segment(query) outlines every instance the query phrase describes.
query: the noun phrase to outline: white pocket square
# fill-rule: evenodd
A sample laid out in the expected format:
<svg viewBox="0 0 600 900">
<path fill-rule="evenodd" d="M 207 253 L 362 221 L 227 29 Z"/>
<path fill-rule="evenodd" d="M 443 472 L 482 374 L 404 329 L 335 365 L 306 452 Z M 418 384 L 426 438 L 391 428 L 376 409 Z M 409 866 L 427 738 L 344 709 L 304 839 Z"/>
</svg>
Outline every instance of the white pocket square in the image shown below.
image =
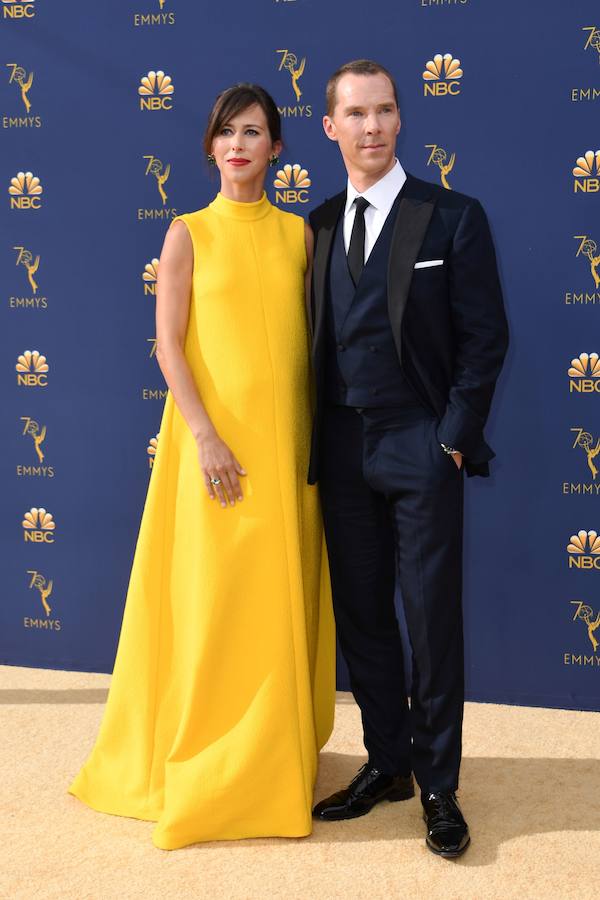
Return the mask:
<svg viewBox="0 0 600 900">
<path fill-rule="evenodd" d="M 444 262 L 443 258 L 436 260 L 428 260 L 416 262 L 414 266 L 415 269 L 442 265 Z"/>
</svg>

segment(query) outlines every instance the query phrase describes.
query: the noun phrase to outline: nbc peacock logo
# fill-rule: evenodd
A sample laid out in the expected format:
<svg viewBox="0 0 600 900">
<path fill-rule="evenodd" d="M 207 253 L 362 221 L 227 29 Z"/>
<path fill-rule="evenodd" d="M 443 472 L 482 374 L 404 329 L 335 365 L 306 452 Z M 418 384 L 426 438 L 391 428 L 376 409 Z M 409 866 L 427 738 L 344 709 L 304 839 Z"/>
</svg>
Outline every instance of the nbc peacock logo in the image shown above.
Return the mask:
<svg viewBox="0 0 600 900">
<path fill-rule="evenodd" d="M 424 96 L 432 96 L 436 97 L 459 94 L 461 89 L 460 79 L 464 76 L 460 61 L 448 52 L 442 55 L 438 53 L 431 60 L 427 61 L 422 75 L 424 82 Z"/>
<path fill-rule="evenodd" d="M 10 209 L 38 209 L 42 206 L 41 199 L 43 188 L 39 178 L 30 172 L 18 172 L 16 176 L 12 177 L 10 183 L 8 190 L 10 197 Z"/>
<path fill-rule="evenodd" d="M 588 571 L 600 570 L 600 537 L 595 530 L 587 531 L 581 530 L 576 534 L 571 535 L 567 548 L 569 569 L 576 568 L 584 571 Z"/>
<path fill-rule="evenodd" d="M 583 353 L 571 360 L 571 364 L 568 370 L 569 380 L 569 392 L 586 394 L 595 393 L 600 393 L 600 358 L 598 353 Z"/>
<path fill-rule="evenodd" d="M 56 524 L 54 520 L 53 515 L 44 508 L 39 508 L 33 507 L 24 514 L 22 524 L 24 541 L 27 543 L 53 543 Z"/>
<path fill-rule="evenodd" d="M 273 183 L 276 190 L 275 199 L 277 204 L 305 203 L 309 201 L 308 189 L 311 185 L 311 180 L 308 171 L 298 163 L 292 164 L 287 164 L 281 169 L 277 171 L 275 179 Z"/>
<path fill-rule="evenodd" d="M 572 171 L 574 178 L 574 193 L 582 192 L 585 193 L 597 193 L 600 189 L 600 150 L 587 150 L 584 155 L 577 158 L 576 164 Z"/>
<path fill-rule="evenodd" d="M 160 110 L 170 110 L 172 107 L 172 101 L 174 93 L 174 86 L 170 76 L 161 71 L 150 71 L 142 77 L 138 90 L 140 97 L 140 109 L 153 111 Z"/>
<path fill-rule="evenodd" d="M 144 295 L 151 295 L 155 296 L 156 292 L 156 285 L 158 273 L 159 259 L 153 258 L 150 262 L 146 264 L 142 273 L 142 278 L 144 290 Z"/>
<path fill-rule="evenodd" d="M 157 434 L 151 438 L 148 444 L 147 449 L 147 454 L 149 469 L 153 469 L 154 462 L 158 448 L 158 444 L 159 434 Z"/>
<path fill-rule="evenodd" d="M 15 368 L 17 373 L 17 385 L 27 387 L 47 387 L 47 375 L 49 368 L 46 357 L 41 354 L 38 350 L 25 350 L 23 354 L 19 355 Z"/>
<path fill-rule="evenodd" d="M 2 15 L 3 19 L 30 19 L 34 17 L 36 11 L 35 0 L 28 0 L 28 2 L 19 2 L 19 0 L 2 0 Z"/>
</svg>

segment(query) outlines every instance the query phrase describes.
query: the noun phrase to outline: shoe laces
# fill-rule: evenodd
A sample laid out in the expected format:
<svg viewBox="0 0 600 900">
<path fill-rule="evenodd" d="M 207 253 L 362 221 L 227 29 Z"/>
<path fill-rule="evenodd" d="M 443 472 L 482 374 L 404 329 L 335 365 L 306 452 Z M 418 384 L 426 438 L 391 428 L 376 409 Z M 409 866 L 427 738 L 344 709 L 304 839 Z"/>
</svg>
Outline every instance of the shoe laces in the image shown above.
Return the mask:
<svg viewBox="0 0 600 900">
<path fill-rule="evenodd" d="M 353 789 L 360 781 L 367 772 L 375 768 L 370 765 L 368 761 L 360 768 L 350 784 L 350 789 Z"/>
<path fill-rule="evenodd" d="M 431 828 L 436 830 L 441 829 L 455 827 L 462 824 L 463 818 L 455 796 L 454 794 L 442 794 L 430 793 L 427 797 L 428 803 L 435 804 L 432 812 L 427 814 Z"/>
</svg>

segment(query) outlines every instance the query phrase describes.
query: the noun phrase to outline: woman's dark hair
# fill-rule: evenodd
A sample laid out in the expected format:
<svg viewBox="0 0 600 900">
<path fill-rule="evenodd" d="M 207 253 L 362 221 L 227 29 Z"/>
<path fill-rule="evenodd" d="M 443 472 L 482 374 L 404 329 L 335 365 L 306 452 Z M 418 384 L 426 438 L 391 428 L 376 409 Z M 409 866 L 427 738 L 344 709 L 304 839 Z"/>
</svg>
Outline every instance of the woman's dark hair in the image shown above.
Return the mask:
<svg viewBox="0 0 600 900">
<path fill-rule="evenodd" d="M 217 98 L 210 113 L 204 137 L 204 148 L 207 155 L 211 153 L 213 141 L 224 125 L 237 115 L 254 104 L 258 104 L 264 111 L 272 143 L 281 140 L 281 119 L 276 105 L 273 99 L 265 89 L 258 85 L 250 83 L 239 83 L 220 93 Z"/>
</svg>

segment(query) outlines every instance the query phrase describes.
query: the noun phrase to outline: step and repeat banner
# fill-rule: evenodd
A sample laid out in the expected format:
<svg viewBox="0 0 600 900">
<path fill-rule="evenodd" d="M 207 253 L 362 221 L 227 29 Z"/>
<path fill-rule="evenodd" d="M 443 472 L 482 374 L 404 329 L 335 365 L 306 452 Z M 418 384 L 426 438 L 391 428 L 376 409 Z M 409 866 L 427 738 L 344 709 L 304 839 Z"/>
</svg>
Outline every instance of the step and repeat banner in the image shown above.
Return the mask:
<svg viewBox="0 0 600 900">
<path fill-rule="evenodd" d="M 271 202 L 302 215 L 345 185 L 338 149 L 322 133 L 326 78 L 342 63 L 361 56 L 379 60 L 398 81 L 402 122 L 397 154 L 408 172 L 481 199 L 494 234 L 512 334 L 510 353 L 498 387 L 487 436 L 497 453 L 491 478 L 466 481 L 465 601 L 467 682 L 469 699 L 600 710 L 600 390 L 600 9 L 592 2 L 497 0 L 233 0 L 227 3 L 156 0 L 83 3 L 72 0 L 0 0 L 0 203 L 2 451 L 0 663 L 109 673 L 112 669 L 133 553 L 156 447 L 166 387 L 155 358 L 155 286 L 162 240 L 173 216 L 208 204 L 219 187 L 201 152 L 206 116 L 218 91 L 238 81 L 257 81 L 273 94 L 283 118 L 285 145 L 279 170 L 268 171 Z M 346 671 L 340 660 L 339 687 L 347 687 Z"/>
</svg>

